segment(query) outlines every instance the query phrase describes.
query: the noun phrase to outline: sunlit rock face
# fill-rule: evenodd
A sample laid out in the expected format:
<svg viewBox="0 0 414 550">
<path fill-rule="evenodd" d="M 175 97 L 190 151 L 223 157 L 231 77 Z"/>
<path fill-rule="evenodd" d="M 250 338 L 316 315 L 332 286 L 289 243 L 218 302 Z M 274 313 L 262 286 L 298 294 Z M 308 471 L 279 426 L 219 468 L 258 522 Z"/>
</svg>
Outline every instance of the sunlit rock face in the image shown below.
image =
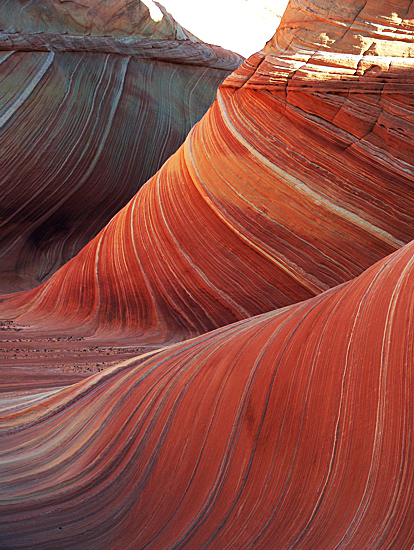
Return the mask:
<svg viewBox="0 0 414 550">
<path fill-rule="evenodd" d="M 139 2 L 132 3 L 122 16 L 115 17 L 121 7 L 111 2 L 97 4 L 95 11 L 111 8 L 116 29 L 105 28 L 105 35 L 85 36 L 86 31 L 103 32 L 104 15 L 92 17 L 92 6 L 87 11 L 95 27 L 88 29 L 83 15 L 84 28 L 72 27 L 86 8 L 74 2 L 62 3 L 8 2 L 0 7 L 0 37 L 0 292 L 8 292 L 37 286 L 73 256 L 94 237 L 181 144 L 190 129 L 202 116 L 213 101 L 217 88 L 224 78 L 242 62 L 240 56 L 217 47 L 187 40 L 171 17 L 155 23 Z M 169 31 L 160 34 L 155 26 L 149 27 L 133 14 L 140 5 L 147 19 L 155 25 L 169 25 Z M 66 16 L 46 17 L 45 12 L 52 9 Z M 15 28 L 3 21 L 5 17 L 15 22 Z M 156 38 L 146 38 L 149 28 Z"/>
<path fill-rule="evenodd" d="M 414 52 L 412 37 L 414 29 L 414 7 L 407 0 L 397 0 L 390 2 L 379 0 L 360 0 L 339 2 L 312 0 L 291 0 L 288 4 L 277 33 L 264 50 L 270 53 L 294 53 L 300 51 L 333 51 L 347 59 L 348 55 L 369 56 L 413 57 Z"/>
<path fill-rule="evenodd" d="M 343 10 L 333 8 L 333 15 L 345 14 L 343 21 L 329 20 L 326 5 L 321 12 L 302 1 L 290 3 L 278 31 L 263 51 L 251 57 L 223 83 L 212 107 L 178 150 L 130 202 L 82 252 L 39 289 L 7 299 L 2 306 L 4 314 L 25 323 L 64 326 L 88 333 L 105 330 L 131 331 L 145 339 L 161 342 L 198 334 L 235 321 L 308 298 L 352 278 L 414 237 L 412 67 L 411 53 L 408 2 L 395 7 L 400 16 L 393 16 L 394 34 L 360 19 L 374 10 L 369 1 L 363 11 L 354 3 L 343 2 Z M 365 34 L 358 51 L 335 34 L 339 24 L 345 37 L 357 35 L 362 24 Z M 376 22 L 388 17 L 388 9 L 377 4 Z M 291 24 L 293 9 L 302 13 L 302 26 Z M 391 42 L 395 45 L 396 57 L 392 56 Z M 386 49 L 388 57 L 377 55 Z M 369 52 L 363 48 L 370 41 Z"/>
<path fill-rule="evenodd" d="M 304 302 L 231 325 L 147 357 L 135 358 L 68 388 L 30 395 L 12 394 L 2 401 L 1 429 L 2 477 L 2 547 L 7 548 L 213 548 L 342 548 L 412 548 L 414 543 L 413 468 L 413 333 L 414 243 L 410 243 L 353 280 Z"/>
</svg>

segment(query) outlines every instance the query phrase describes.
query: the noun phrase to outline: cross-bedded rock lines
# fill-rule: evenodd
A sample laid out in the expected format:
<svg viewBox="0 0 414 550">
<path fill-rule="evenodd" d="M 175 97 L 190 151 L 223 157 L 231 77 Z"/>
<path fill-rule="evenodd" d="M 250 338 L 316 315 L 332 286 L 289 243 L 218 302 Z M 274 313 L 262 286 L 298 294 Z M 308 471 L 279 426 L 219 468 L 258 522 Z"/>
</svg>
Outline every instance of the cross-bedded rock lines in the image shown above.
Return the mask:
<svg viewBox="0 0 414 550">
<path fill-rule="evenodd" d="M 414 237 L 413 153 L 414 147 L 412 61 L 408 58 L 342 52 L 342 42 L 317 50 L 303 49 L 298 38 L 281 51 L 276 44 L 283 42 L 285 27 L 282 20 L 281 29 L 263 51 L 253 56 L 222 83 L 215 102 L 199 124 L 192 129 L 184 144 L 90 244 L 43 285 L 27 294 L 6 299 L 2 307 L 6 316 L 18 316 L 24 323 L 53 324 L 70 327 L 88 335 L 101 330 L 134 331 L 139 337 L 160 342 L 198 334 L 240 319 L 306 299 L 355 276 Z M 372 42 L 383 44 L 381 35 Z"/>
<path fill-rule="evenodd" d="M 2 404 L 1 428 L 2 498 L 2 548 L 95 548 L 102 544 L 111 549 L 162 548 L 411 548 L 414 540 L 413 472 L 413 330 L 414 246 L 413 242 L 366 271 L 356 279 L 302 303 L 228 326 L 157 353 L 149 358 L 132 359 L 67 388 L 22 397 L 10 395 Z"/>
<path fill-rule="evenodd" d="M 48 386 L 10 387 L 0 402 L 1 540 L 2 549 L 194 549 L 412 549 L 414 544 L 414 406 L 413 338 L 414 330 L 413 151 L 414 121 L 411 2 L 319 2 L 292 0 L 279 30 L 263 51 L 251 57 L 223 83 L 213 105 L 182 146 L 90 243 L 47 282 L 31 291 L 3 297 L 4 332 L 30 344 L 29 333 L 37 334 L 39 343 L 60 331 L 87 352 L 94 338 L 134 341 L 142 349 L 172 341 L 170 347 L 148 351 L 63 388 L 49 376 Z"/>
</svg>

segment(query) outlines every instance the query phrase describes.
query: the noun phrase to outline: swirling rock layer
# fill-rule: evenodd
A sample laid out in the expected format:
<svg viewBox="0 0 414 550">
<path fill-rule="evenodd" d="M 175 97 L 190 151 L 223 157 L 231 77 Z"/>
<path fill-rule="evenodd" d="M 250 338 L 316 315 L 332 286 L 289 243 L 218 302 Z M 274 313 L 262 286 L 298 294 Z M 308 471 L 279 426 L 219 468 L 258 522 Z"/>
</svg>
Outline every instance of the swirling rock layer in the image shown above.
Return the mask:
<svg viewBox="0 0 414 550">
<path fill-rule="evenodd" d="M 235 324 L 178 345 L 148 358 L 133 359 L 68 388 L 23 396 L 10 394 L 2 403 L 2 548 L 14 548 L 132 548 L 388 548 L 409 549 L 414 545 L 413 466 L 413 334 L 414 242 L 383 260 L 356 279 L 302 303 Z"/>
<path fill-rule="evenodd" d="M 184 144 L 96 238 L 44 285 L 29 293 L 7 298 L 2 305 L 3 314 L 28 324 L 65 326 L 87 335 L 101 330 L 132 331 L 144 339 L 158 342 L 191 336 L 253 315 L 308 298 L 352 278 L 414 237 L 414 168 L 412 59 L 345 54 L 334 49 L 324 52 L 293 50 L 292 44 L 286 54 L 262 52 L 251 57 L 221 85 L 216 100 L 200 123 L 193 128 Z"/>
<path fill-rule="evenodd" d="M 81 340 L 81 333 L 117 339 L 132 338 L 140 345 L 182 338 L 305 298 L 309 299 L 129 360 L 63 389 L 51 375 L 28 390 L 2 394 L 0 409 L 1 539 L 3 549 L 108 548 L 196 548 L 411 549 L 414 544 L 413 332 L 414 242 L 401 246 L 413 237 L 413 106 L 410 2 L 392 4 L 393 13 L 369 0 L 331 7 L 334 20 L 323 25 L 330 8 L 297 1 L 291 3 L 279 34 L 223 83 L 214 104 L 186 141 L 143 188 L 81 252 L 38 289 L 3 298 L 1 313 L 33 326 L 38 335 L 64 329 Z M 390 251 L 395 251 L 356 277 L 352 278 Z M 388 55 L 394 41 L 396 56 Z"/>
<path fill-rule="evenodd" d="M 0 220 L 0 289 L 4 292 L 38 285 L 78 252 L 136 192 L 140 187 L 180 145 L 191 127 L 199 120 L 213 100 L 216 89 L 226 75 L 242 61 L 239 57 L 217 47 L 178 41 L 128 40 L 94 37 L 89 38 L 52 35 L 18 35 L 17 39 L 3 34 L 4 41 L 0 49 L 1 88 L 0 111 L 1 188 Z"/>
</svg>

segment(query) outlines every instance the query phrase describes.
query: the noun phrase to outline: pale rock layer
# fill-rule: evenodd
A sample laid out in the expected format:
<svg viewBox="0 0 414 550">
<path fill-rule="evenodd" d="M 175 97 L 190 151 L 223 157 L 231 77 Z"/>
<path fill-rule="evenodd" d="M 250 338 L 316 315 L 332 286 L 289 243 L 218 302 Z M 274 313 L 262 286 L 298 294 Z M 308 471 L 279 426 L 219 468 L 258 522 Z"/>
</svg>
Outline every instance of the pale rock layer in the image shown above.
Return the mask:
<svg viewBox="0 0 414 550">
<path fill-rule="evenodd" d="M 180 25 L 165 9 L 161 4 L 155 2 L 164 16 L 160 21 L 153 20 L 148 5 L 140 0 L 89 0 L 81 2 L 54 0 L 4 0 L 0 6 L 0 29 L 10 33 L 19 33 L 24 32 L 32 34 L 61 34 L 109 36 L 129 36 L 150 37 L 156 39 L 172 39 L 198 41 L 199 39 Z"/>
</svg>

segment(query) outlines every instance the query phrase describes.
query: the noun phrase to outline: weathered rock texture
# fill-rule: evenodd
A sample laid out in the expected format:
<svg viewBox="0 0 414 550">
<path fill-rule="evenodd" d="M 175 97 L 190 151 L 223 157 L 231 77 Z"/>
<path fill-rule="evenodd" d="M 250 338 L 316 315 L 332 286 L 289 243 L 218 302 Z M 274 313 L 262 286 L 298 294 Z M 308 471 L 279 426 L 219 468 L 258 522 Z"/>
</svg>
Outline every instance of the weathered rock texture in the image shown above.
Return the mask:
<svg viewBox="0 0 414 550">
<path fill-rule="evenodd" d="M 140 0 L 89 0 L 82 2 L 55 0 L 3 0 L 0 6 L 0 29 L 8 33 L 42 33 L 83 35 L 130 36 L 149 37 L 157 39 L 173 39 L 198 41 L 197 37 L 181 26 L 164 8 L 161 4 L 155 2 L 164 15 L 160 21 L 154 21 L 146 4 Z"/>
<path fill-rule="evenodd" d="M 200 119 L 214 99 L 217 86 L 242 60 L 239 56 L 217 47 L 187 40 L 173 40 L 174 26 L 165 40 L 122 36 L 77 36 L 69 34 L 49 34 L 62 30 L 58 18 L 47 20 L 58 25 L 41 34 L 34 34 L 26 15 L 39 12 L 41 5 L 31 2 L 14 21 L 27 27 L 25 32 L 1 32 L 0 38 L 0 292 L 32 288 L 47 278 L 94 237 L 181 144 L 191 127 Z M 75 3 L 51 2 L 49 7 L 67 11 L 70 6 L 81 6 Z M 9 11 L 4 4 L 0 16 L 11 15 L 20 3 L 13 2 Z M 123 18 L 114 18 L 118 25 L 129 26 Z M 61 20 L 72 31 L 69 20 L 65 17 Z M 99 24 L 99 18 L 93 18 L 94 23 Z"/>
<path fill-rule="evenodd" d="M 132 331 L 144 338 L 159 342 L 166 339 L 187 337 L 272 309 L 306 299 L 355 276 L 414 237 L 414 160 L 413 59 L 393 56 L 388 44 L 393 43 L 397 56 L 410 55 L 411 24 L 408 1 L 395 6 L 395 30 L 378 26 L 388 12 L 368 1 L 363 11 L 357 3 L 344 2 L 341 9 L 332 3 L 333 22 L 327 19 L 328 8 L 313 7 L 303 2 L 292 2 L 275 36 L 261 53 L 255 54 L 222 84 L 215 102 L 201 122 L 193 128 L 182 147 L 88 246 L 44 285 L 29 293 L 9 298 L 2 306 L 4 313 L 24 323 L 74 327 L 81 333 L 108 330 Z M 355 41 L 362 25 L 367 37 L 356 50 Z M 375 33 L 366 17 L 377 9 Z M 301 26 L 291 23 L 295 10 L 301 14 Z M 374 55 L 385 50 L 388 57 Z"/>
<path fill-rule="evenodd" d="M 304 302 L 232 325 L 173 347 L 148 358 L 133 359 L 68 388 L 30 395 L 12 394 L 2 401 L 1 435 L 2 469 L 2 548 L 14 548 L 164 548 L 325 548 L 412 548 L 414 543 L 414 518 L 413 357 L 414 243 L 410 243 L 354 280 Z"/>
</svg>

